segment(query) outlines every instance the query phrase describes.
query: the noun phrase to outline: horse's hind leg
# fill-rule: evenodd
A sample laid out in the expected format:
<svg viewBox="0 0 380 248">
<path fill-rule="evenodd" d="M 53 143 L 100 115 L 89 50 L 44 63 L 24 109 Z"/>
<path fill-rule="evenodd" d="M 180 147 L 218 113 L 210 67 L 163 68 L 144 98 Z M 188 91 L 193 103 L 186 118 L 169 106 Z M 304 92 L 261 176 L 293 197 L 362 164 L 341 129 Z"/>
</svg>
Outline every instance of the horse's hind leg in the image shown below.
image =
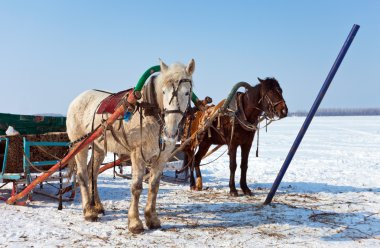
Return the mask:
<svg viewBox="0 0 380 248">
<path fill-rule="evenodd" d="M 89 179 L 90 196 L 92 197 L 92 185 L 94 182 L 94 207 L 95 211 L 99 214 L 103 214 L 105 213 L 104 208 L 101 202 L 99 195 L 97 183 L 98 177 L 98 173 L 100 166 L 103 161 L 105 157 L 105 156 L 104 152 L 100 149 L 96 147 L 94 151 L 94 163 L 92 163 L 92 159 L 90 162 L 88 166 L 93 166 L 93 170 L 89 167 L 90 169 L 88 170 L 89 174 Z"/>
<path fill-rule="evenodd" d="M 180 170 L 178 171 L 177 169 L 175 174 L 176 178 L 177 178 L 179 174 L 183 174 L 185 182 L 188 179 L 189 175 L 190 165 L 188 164 L 189 160 L 188 158 L 189 158 L 188 152 L 183 150 L 183 155 L 182 166 Z"/>
<path fill-rule="evenodd" d="M 144 230 L 143 225 L 139 217 L 139 213 L 138 208 L 139 200 L 142 189 L 143 178 L 145 174 L 145 165 L 142 159 L 136 154 L 140 154 L 136 151 L 131 153 L 132 170 L 132 174 L 131 193 L 132 193 L 130 207 L 128 211 L 128 227 L 129 231 L 135 234 L 141 233 Z"/>
<path fill-rule="evenodd" d="M 237 165 L 236 162 L 236 157 L 237 147 L 235 144 L 231 144 L 229 147 L 230 166 L 230 182 L 229 180 L 230 194 L 232 196 L 238 196 L 238 193 L 235 186 L 235 174 Z"/>
<path fill-rule="evenodd" d="M 246 180 L 247 175 L 248 163 L 249 153 L 251 148 L 252 142 L 251 144 L 247 144 L 241 145 L 241 169 L 240 186 L 244 194 L 247 195 L 251 196 L 252 194 L 251 190 L 248 188 Z"/>
<path fill-rule="evenodd" d="M 89 182 L 87 166 L 87 163 L 88 147 L 86 147 L 78 153 L 75 157 L 77 165 L 77 176 L 80 187 L 82 199 L 82 206 L 85 220 L 92 221 L 96 221 L 98 217 L 98 215 L 93 206 L 91 206 L 91 201 L 89 187 L 88 188 Z"/>
<path fill-rule="evenodd" d="M 159 228 L 161 227 L 161 223 L 158 217 L 156 210 L 156 200 L 159 187 L 160 180 L 162 173 L 163 169 L 163 165 L 158 164 L 154 164 L 151 168 L 150 173 L 149 186 L 148 197 L 146 206 L 145 211 L 145 220 L 146 224 L 149 229 L 154 229 Z"/>
</svg>

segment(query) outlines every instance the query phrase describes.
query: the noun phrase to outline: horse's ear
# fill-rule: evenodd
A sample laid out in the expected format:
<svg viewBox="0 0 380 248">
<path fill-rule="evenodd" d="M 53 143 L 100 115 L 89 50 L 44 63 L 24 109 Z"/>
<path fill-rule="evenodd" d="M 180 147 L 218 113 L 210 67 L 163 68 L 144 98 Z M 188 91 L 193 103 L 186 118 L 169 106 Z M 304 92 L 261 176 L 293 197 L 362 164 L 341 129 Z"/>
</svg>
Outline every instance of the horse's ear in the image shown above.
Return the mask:
<svg viewBox="0 0 380 248">
<path fill-rule="evenodd" d="M 258 79 L 260 83 L 263 83 L 265 81 L 263 80 L 258 77 L 257 79 Z"/>
<path fill-rule="evenodd" d="M 167 71 L 168 67 L 161 59 L 159 59 L 160 63 L 160 68 L 161 72 L 163 72 Z"/>
<path fill-rule="evenodd" d="M 194 59 L 191 59 L 191 60 L 186 68 L 186 72 L 190 75 L 192 75 L 195 69 L 195 63 Z"/>
</svg>

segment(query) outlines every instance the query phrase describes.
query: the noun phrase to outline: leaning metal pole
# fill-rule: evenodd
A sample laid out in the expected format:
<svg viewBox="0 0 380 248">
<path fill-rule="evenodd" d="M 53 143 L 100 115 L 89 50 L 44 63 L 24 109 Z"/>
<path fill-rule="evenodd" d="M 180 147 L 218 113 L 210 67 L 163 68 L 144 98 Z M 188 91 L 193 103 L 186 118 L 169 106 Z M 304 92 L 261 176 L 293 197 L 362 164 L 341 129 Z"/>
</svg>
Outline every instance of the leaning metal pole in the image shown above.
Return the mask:
<svg viewBox="0 0 380 248">
<path fill-rule="evenodd" d="M 319 106 L 333 79 L 351 44 L 354 38 L 360 27 L 360 26 L 355 24 L 352 28 L 350 33 L 347 38 L 324 83 L 307 116 L 302 127 L 301 128 L 281 168 L 265 201 L 264 204 L 270 204 L 284 176 L 288 167 L 290 164 L 312 120 Z"/>
</svg>

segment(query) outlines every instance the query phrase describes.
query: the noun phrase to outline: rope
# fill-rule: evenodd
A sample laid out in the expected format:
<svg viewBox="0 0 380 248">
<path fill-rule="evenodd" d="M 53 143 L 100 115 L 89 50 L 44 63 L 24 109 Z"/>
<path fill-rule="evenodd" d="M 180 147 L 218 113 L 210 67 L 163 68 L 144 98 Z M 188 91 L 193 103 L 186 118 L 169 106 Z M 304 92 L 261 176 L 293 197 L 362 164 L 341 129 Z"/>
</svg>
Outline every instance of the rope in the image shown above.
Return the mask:
<svg viewBox="0 0 380 248">
<path fill-rule="evenodd" d="M 35 170 L 40 173 L 45 173 L 49 170 L 43 170 L 39 169 L 35 166 L 34 165 L 29 159 L 26 154 L 24 150 L 22 148 L 22 152 L 26 160 L 30 167 L 31 167 Z"/>
<path fill-rule="evenodd" d="M 215 159 L 209 162 L 202 164 L 198 165 L 201 166 L 207 165 L 214 162 L 224 155 L 225 153 L 228 149 L 228 147 L 224 152 Z"/>
<path fill-rule="evenodd" d="M 88 138 L 93 132 L 90 132 L 82 136 L 74 141 L 70 143 L 69 142 L 69 146 L 70 148 L 74 146 L 72 145 L 74 145 Z M 97 129 L 96 127 L 95 131 Z"/>
<path fill-rule="evenodd" d="M 223 146 L 221 145 L 217 145 L 217 146 L 212 149 L 212 150 L 202 157 L 202 159 L 203 159 L 211 155 L 215 152 L 221 147 Z"/>
<path fill-rule="evenodd" d="M 190 167 L 190 163 L 194 162 L 192 161 L 194 160 L 190 160 L 186 165 L 179 170 L 176 170 L 177 175 L 178 174 L 181 173 L 186 170 L 186 169 Z M 209 152 L 204 156 L 201 158 L 203 159 L 209 156 L 218 150 L 222 145 L 219 145 L 215 147 Z M 209 162 L 204 164 L 200 164 L 199 166 L 207 165 L 214 162 L 220 158 L 228 149 L 226 149 L 222 154 L 215 159 Z M 178 161 L 179 159 L 174 156 Z"/>
<path fill-rule="evenodd" d="M 62 189 L 63 185 L 62 168 L 61 160 L 59 159 L 60 166 L 59 169 L 59 176 L 60 184 L 59 188 L 53 185 L 48 182 L 44 182 L 47 184 L 59 190 L 58 194 L 60 195 L 59 198 L 59 203 L 58 210 L 62 210 L 62 201 L 61 199 L 63 190 Z M 29 166 L 35 170 L 40 173 L 45 173 L 49 171 L 47 170 L 42 170 L 33 164 L 27 156 L 24 150 L 22 148 L 22 152 Z M 50 154 L 46 152 L 47 151 L 43 151 L 45 152 L 48 154 Z"/>
<path fill-rule="evenodd" d="M 58 157 L 53 154 L 52 154 L 48 152 L 43 148 L 40 146 L 32 146 L 35 147 L 46 154 L 56 159 L 56 160 L 60 160 L 62 159 Z"/>
<path fill-rule="evenodd" d="M 116 155 L 114 152 L 114 157 L 113 172 L 113 179 L 117 178 L 115 177 L 116 173 Z"/>
<path fill-rule="evenodd" d="M 257 133 L 257 142 L 256 157 L 260 156 L 259 155 L 259 134 L 260 128 L 258 128 Z M 258 123 L 258 127 L 260 124 L 261 123 Z"/>
<path fill-rule="evenodd" d="M 62 210 L 63 208 L 62 199 L 63 201 L 62 196 L 63 183 L 62 174 L 62 165 L 60 160 L 59 162 L 59 199 L 58 210 Z"/>
</svg>

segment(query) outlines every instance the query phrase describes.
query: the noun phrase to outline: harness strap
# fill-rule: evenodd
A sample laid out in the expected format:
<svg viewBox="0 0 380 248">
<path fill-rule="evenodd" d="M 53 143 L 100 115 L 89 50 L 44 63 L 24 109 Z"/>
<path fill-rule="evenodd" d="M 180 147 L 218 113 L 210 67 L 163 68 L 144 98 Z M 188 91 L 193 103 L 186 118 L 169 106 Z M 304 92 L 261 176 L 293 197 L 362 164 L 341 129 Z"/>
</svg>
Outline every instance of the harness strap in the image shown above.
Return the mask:
<svg viewBox="0 0 380 248">
<path fill-rule="evenodd" d="M 237 98 L 237 102 L 238 112 L 242 117 L 244 121 L 247 121 L 247 119 L 243 106 L 243 94 L 242 94 L 238 92 Z"/>
<path fill-rule="evenodd" d="M 108 150 L 107 141 L 107 130 L 105 127 L 103 133 L 104 147 L 104 151 L 106 155 Z"/>
<path fill-rule="evenodd" d="M 126 148 L 129 147 L 128 141 L 124 125 L 122 125 L 122 132 L 124 140 L 126 144 Z M 131 150 L 126 149 L 129 151 Z M 121 121 L 122 123 L 122 120 Z"/>
<path fill-rule="evenodd" d="M 240 119 L 238 115 L 234 115 L 234 118 L 236 118 L 238 122 L 243 129 L 247 131 L 254 131 L 258 129 L 256 125 L 256 124 L 249 123 L 248 121 L 243 121 L 245 120 Z"/>
<path fill-rule="evenodd" d="M 230 142 L 228 146 L 228 155 L 230 151 L 229 149 L 230 149 L 234 134 L 235 130 L 235 116 L 236 115 L 232 116 L 232 128 L 231 133 Z"/>
<path fill-rule="evenodd" d="M 143 160 L 146 165 L 150 166 L 153 162 L 149 160 L 150 161 L 147 161 L 144 155 L 143 151 L 143 147 L 142 143 L 143 139 L 142 136 L 143 131 L 142 128 L 143 116 L 141 107 L 139 107 L 140 121 L 140 153 Z M 159 144 L 158 144 L 160 149 L 159 150 L 159 154 L 155 162 L 157 162 L 159 159 L 161 154 L 161 150 L 160 141 L 159 139 Z"/>
<path fill-rule="evenodd" d="M 217 118 L 218 118 L 217 121 L 218 119 L 217 128 L 218 129 L 220 130 L 221 128 L 221 120 L 220 122 L 221 117 L 221 113 L 220 112 Z"/>
<path fill-rule="evenodd" d="M 122 143 L 120 139 L 119 139 L 115 133 L 114 128 L 111 126 L 109 129 L 109 130 L 111 133 L 111 134 L 115 141 L 123 147 L 129 152 L 130 152 L 130 150 L 127 146 Z M 125 129 L 124 128 L 124 124 L 122 130 L 123 132 L 124 130 L 123 135 L 125 142 L 126 140 L 126 136 L 124 136 Z"/>
</svg>

